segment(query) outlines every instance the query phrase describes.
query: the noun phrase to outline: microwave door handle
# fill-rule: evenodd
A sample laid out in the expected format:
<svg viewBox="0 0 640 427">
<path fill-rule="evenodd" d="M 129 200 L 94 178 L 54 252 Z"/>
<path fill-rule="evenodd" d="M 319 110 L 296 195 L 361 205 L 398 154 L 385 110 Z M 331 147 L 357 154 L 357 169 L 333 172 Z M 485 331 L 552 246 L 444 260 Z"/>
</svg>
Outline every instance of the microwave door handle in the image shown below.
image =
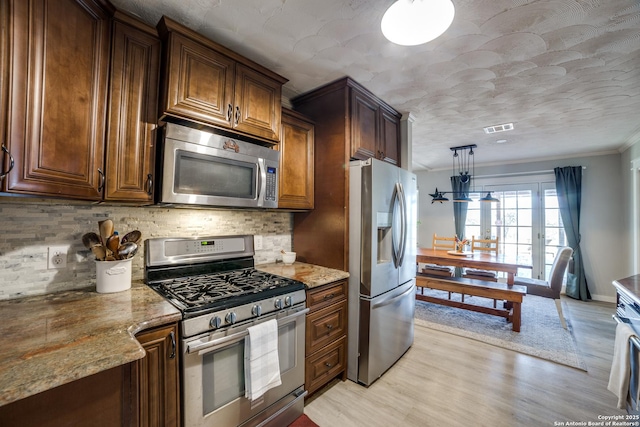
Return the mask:
<svg viewBox="0 0 640 427">
<path fill-rule="evenodd" d="M 260 158 L 257 163 L 258 167 L 258 179 L 256 184 L 257 188 L 256 195 L 257 200 L 263 200 L 262 195 L 266 193 L 266 167 L 264 159 Z"/>
</svg>

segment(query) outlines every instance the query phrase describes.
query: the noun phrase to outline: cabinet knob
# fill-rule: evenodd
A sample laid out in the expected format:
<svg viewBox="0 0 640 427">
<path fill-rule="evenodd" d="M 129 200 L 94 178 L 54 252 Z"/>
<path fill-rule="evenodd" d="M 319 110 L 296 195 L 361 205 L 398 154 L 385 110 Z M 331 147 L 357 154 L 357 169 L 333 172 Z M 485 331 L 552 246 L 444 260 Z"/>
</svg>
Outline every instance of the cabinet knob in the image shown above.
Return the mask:
<svg viewBox="0 0 640 427">
<path fill-rule="evenodd" d="M 170 359 L 172 359 L 176 357 L 176 342 L 174 330 L 170 332 L 171 348 L 171 353 L 169 356 Z"/>
<path fill-rule="evenodd" d="M 236 106 L 235 123 L 236 126 L 239 122 L 240 118 L 240 110 L 239 106 Z"/>
<path fill-rule="evenodd" d="M 231 122 L 233 113 L 233 108 L 232 104 L 228 104 L 227 115 L 227 119 L 230 123 Z"/>
</svg>

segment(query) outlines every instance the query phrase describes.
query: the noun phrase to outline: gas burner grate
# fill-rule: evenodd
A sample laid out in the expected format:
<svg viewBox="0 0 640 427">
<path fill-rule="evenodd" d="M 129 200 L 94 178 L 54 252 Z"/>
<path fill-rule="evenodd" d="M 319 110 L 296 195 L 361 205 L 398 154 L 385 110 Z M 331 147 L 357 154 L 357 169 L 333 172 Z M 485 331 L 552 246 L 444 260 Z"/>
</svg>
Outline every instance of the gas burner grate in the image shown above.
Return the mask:
<svg viewBox="0 0 640 427">
<path fill-rule="evenodd" d="M 295 281 L 251 268 L 220 273 L 191 276 L 177 278 L 158 284 L 159 291 L 166 296 L 181 303 L 184 308 L 191 309 L 208 306 L 240 296 L 248 296 L 252 294 L 258 294 L 283 287 L 290 286 Z"/>
</svg>

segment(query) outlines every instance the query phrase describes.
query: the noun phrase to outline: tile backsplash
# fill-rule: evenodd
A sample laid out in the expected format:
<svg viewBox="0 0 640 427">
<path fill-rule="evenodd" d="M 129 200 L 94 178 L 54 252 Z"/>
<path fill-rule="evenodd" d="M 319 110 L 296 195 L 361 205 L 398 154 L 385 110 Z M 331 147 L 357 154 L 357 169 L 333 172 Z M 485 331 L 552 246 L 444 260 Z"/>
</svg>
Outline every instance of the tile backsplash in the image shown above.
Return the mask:
<svg viewBox="0 0 640 427">
<path fill-rule="evenodd" d="M 189 209 L 157 207 L 130 207 L 103 205 L 71 204 L 44 201 L 34 202 L 15 202 L 11 200 L 0 200 L 0 300 L 32 295 L 43 294 L 95 285 L 95 267 L 94 256 L 82 243 L 82 235 L 91 231 L 98 233 L 98 221 L 111 217 L 120 236 L 134 229 L 140 230 L 144 239 L 156 237 L 186 237 L 249 234 L 262 236 L 263 250 L 256 250 L 255 258 L 256 264 L 271 262 L 281 258 L 280 249 L 291 250 L 292 238 L 292 214 L 287 212 L 269 211 Z M 64 269 L 46 269 L 49 246 L 68 246 L 67 265 Z M 132 280 L 142 280 L 144 273 L 144 243 L 133 259 Z"/>
</svg>

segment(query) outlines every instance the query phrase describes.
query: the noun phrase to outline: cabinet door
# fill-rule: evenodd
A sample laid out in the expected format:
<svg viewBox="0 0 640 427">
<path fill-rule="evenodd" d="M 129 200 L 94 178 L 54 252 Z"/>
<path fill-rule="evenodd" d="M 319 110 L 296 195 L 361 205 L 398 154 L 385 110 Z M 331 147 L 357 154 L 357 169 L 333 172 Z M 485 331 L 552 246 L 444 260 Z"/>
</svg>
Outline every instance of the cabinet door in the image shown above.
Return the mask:
<svg viewBox="0 0 640 427">
<path fill-rule="evenodd" d="M 279 192 L 278 207 L 294 209 L 313 209 L 314 205 L 314 127 L 312 123 L 303 119 L 300 115 L 283 109 L 281 141 L 277 148 L 281 151 L 279 178 Z"/>
<path fill-rule="evenodd" d="M 107 85 L 110 39 L 109 13 L 106 5 L 96 2 L 65 0 L 15 0 L 9 2 L 12 24 L 8 100 L 11 107 L 8 111 L 7 145 L 15 159 L 15 168 L 6 178 L 6 190 L 10 192 L 43 195 L 51 195 L 94 200 L 101 200 L 100 175 L 103 170 Z"/>
<path fill-rule="evenodd" d="M 379 159 L 398 166 L 400 162 L 399 153 L 400 131 L 399 127 L 400 121 L 397 115 L 381 107 L 380 112 L 380 124 L 381 128 L 380 133 L 380 138 L 377 158 Z"/>
<path fill-rule="evenodd" d="M 151 201 L 153 192 L 154 145 L 156 134 L 157 104 L 160 52 L 160 41 L 157 36 L 127 23 L 115 21 L 113 26 L 111 72 L 109 99 L 109 126 L 107 135 L 106 178 L 105 200 L 138 201 Z"/>
<path fill-rule="evenodd" d="M 370 97 L 356 89 L 352 89 L 351 102 L 351 117 L 352 121 L 351 144 L 351 158 L 365 160 L 372 157 L 377 158 L 377 146 L 379 126 L 379 103 Z"/>
<path fill-rule="evenodd" d="M 232 59 L 175 32 L 170 32 L 167 50 L 167 65 L 163 101 L 164 114 L 193 119 L 205 123 L 230 127 L 233 114 L 233 98 L 235 63 Z"/>
<path fill-rule="evenodd" d="M 233 125 L 236 130 L 265 138 L 277 142 L 280 138 L 281 108 L 281 84 L 256 71 L 241 64 L 237 64 L 236 69 L 235 101 Z"/>
<path fill-rule="evenodd" d="M 3 76 L 0 80 L 0 146 L 7 150 L 6 136 L 5 132 L 8 107 L 7 100 L 7 95 L 8 79 L 4 77 L 9 75 L 8 60 L 10 35 L 9 32 L 9 5 L 7 1 L 0 1 L 0 76 Z M 9 156 L 4 150 L 0 152 L 0 191 L 4 191 L 3 183 L 5 182 L 4 177 L 8 173 L 10 165 Z"/>
<path fill-rule="evenodd" d="M 180 421 L 179 404 L 179 367 L 177 345 L 177 325 L 173 324 L 141 332 L 136 337 L 146 351 L 145 357 L 138 361 L 139 405 L 140 409 L 139 414 L 141 427 L 178 426 Z"/>
</svg>

